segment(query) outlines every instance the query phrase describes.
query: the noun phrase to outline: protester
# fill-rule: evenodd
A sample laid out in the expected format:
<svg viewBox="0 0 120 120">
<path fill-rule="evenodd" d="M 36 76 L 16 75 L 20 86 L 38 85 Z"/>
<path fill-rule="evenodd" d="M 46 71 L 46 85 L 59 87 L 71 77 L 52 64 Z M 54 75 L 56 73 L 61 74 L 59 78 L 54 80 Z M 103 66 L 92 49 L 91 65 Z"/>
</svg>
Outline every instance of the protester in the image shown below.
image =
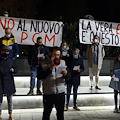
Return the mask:
<svg viewBox="0 0 120 120">
<path fill-rule="evenodd" d="M 54 104 L 57 111 L 57 120 L 64 120 L 64 110 L 65 94 L 65 87 L 64 85 L 65 81 L 69 80 L 70 76 L 69 70 L 65 67 L 66 65 L 64 60 L 59 60 L 61 52 L 60 49 L 61 48 L 55 47 L 54 46 L 51 55 L 51 59 L 46 60 L 46 63 L 42 64 L 39 66 L 38 71 L 38 79 L 41 79 L 42 76 L 43 82 L 43 103 L 44 107 L 43 116 L 42 120 L 50 120 L 50 114 L 52 110 Z M 43 76 L 39 75 L 42 73 Z M 55 60 L 57 60 L 56 64 L 55 61 Z"/>
<path fill-rule="evenodd" d="M 72 85 L 73 87 L 73 106 L 74 104 L 73 108 L 76 110 L 80 110 L 77 105 L 77 93 L 78 87 L 80 84 L 80 75 L 82 71 L 83 73 L 84 69 L 83 61 L 80 55 L 79 54 L 79 50 L 80 49 L 76 48 L 74 49 L 73 50 L 73 57 L 72 55 L 69 59 L 68 68 L 70 70 L 71 74 L 71 79 L 70 77 L 69 81 L 66 81 L 67 87 L 66 102 L 66 104 L 64 110 L 66 111 L 68 110 L 69 102 L 71 91 Z"/>
<path fill-rule="evenodd" d="M 95 76 L 96 86 L 95 88 L 99 90 L 100 90 L 102 89 L 98 87 L 99 78 L 99 74 L 102 67 L 103 59 L 105 55 L 104 47 L 103 46 L 99 44 L 99 39 L 97 35 L 95 35 L 93 40 L 93 44 L 88 46 L 86 53 L 86 56 L 88 60 L 89 68 L 90 85 L 90 90 L 94 89 L 93 88 L 93 76 L 95 72 Z"/>
<path fill-rule="evenodd" d="M 17 42 L 17 41 L 11 33 L 11 29 L 10 28 L 6 28 L 5 31 L 5 36 L 1 38 L 0 39 L 0 48 L 2 48 L 4 46 L 9 46 L 10 50 L 9 53 L 9 57 L 13 59 L 14 61 L 16 59 L 19 54 L 19 48 Z"/>
<path fill-rule="evenodd" d="M 119 81 L 115 81 L 115 77 L 119 76 L 119 79 L 120 79 L 120 53 L 116 57 L 114 61 L 114 64 L 112 70 L 111 70 L 111 77 L 112 77 L 112 81 L 111 80 L 110 87 L 112 87 L 114 89 L 114 103 L 115 103 L 115 108 L 114 111 L 116 113 L 118 112 L 118 104 L 117 103 L 118 103 L 118 93 L 120 94 L 119 90 L 120 91 L 120 80 Z M 120 110 L 120 95 L 119 95 L 119 110 Z M 116 75 L 116 71 L 118 71 L 119 72 L 117 76 L 115 76 Z M 114 84 L 116 84 L 114 85 Z M 115 77 L 114 77 L 115 76 Z"/>
<path fill-rule="evenodd" d="M 63 41 L 61 45 L 62 54 L 61 55 L 61 59 L 65 60 L 66 64 L 68 63 L 68 58 L 69 58 L 71 54 L 71 50 L 70 50 L 68 45 L 66 41 Z"/>
<path fill-rule="evenodd" d="M 3 46 L 1 49 L 0 65 L 0 120 L 3 118 L 1 117 L 2 111 L 2 107 L 3 95 L 6 95 L 7 96 L 8 106 L 9 119 L 12 120 L 13 120 L 12 114 L 13 106 L 12 95 L 16 92 L 15 87 L 14 80 L 13 76 L 15 72 L 16 73 L 18 70 L 15 64 L 14 60 L 9 57 L 8 58 L 10 49 L 8 46 Z"/>
<path fill-rule="evenodd" d="M 6 10 L 3 14 L 4 17 L 8 17 L 9 15 L 9 14 Z"/>
<path fill-rule="evenodd" d="M 37 70 L 40 63 L 41 65 L 41 61 L 43 61 L 49 56 L 49 52 L 48 48 L 44 45 L 42 43 L 42 38 L 40 37 L 37 38 L 37 43 L 31 47 L 29 52 L 28 55 L 28 62 L 30 66 L 31 76 L 30 85 L 30 89 L 27 95 L 32 95 L 34 94 L 35 80 L 35 79 L 37 75 Z M 41 81 L 41 80 L 37 80 L 37 95 L 41 95 L 43 93 L 40 91 Z"/>
</svg>

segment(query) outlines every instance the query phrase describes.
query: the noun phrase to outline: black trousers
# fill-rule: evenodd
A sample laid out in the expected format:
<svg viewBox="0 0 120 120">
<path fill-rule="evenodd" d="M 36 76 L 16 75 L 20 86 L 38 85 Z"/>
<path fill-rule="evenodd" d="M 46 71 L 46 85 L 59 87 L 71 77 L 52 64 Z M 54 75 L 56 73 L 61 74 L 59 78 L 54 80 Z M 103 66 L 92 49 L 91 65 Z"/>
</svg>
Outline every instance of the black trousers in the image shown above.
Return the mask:
<svg viewBox="0 0 120 120">
<path fill-rule="evenodd" d="M 114 90 L 114 96 L 115 108 L 117 108 L 118 98 L 118 92 L 119 94 L 119 109 L 120 107 L 120 94 L 118 90 Z"/>
<path fill-rule="evenodd" d="M 59 93 L 61 94 L 55 94 L 47 95 L 43 95 L 43 103 L 44 107 L 43 116 L 42 120 L 50 120 L 50 116 L 53 106 L 55 105 L 56 110 L 57 120 L 64 120 L 64 108 L 65 98 L 65 94 L 63 93 Z"/>
</svg>

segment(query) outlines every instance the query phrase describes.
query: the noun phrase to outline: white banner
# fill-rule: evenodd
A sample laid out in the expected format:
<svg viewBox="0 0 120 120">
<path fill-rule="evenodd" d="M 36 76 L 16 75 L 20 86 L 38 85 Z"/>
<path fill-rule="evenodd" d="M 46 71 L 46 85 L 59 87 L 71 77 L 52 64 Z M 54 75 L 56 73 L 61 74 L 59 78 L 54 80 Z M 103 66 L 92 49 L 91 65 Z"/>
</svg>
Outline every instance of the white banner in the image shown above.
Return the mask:
<svg viewBox="0 0 120 120">
<path fill-rule="evenodd" d="M 43 40 L 43 44 L 47 46 L 60 46 L 60 45 L 62 41 L 62 24 L 63 24 L 62 22 L 50 21 L 35 20 L 29 19 L 18 18 L 8 17 L 7 18 L 3 17 L 0 16 L 0 37 L 3 37 L 5 34 L 5 28 L 9 27 L 10 28 L 12 29 L 12 33 L 15 37 L 16 41 L 17 39 L 18 44 L 28 45 L 32 45 L 37 42 L 36 41 L 37 37 L 41 36 Z"/>
<path fill-rule="evenodd" d="M 120 46 L 120 23 L 105 22 L 101 21 L 89 20 L 84 19 L 80 19 L 79 22 L 79 35 L 80 43 L 86 44 L 90 44 L 94 41 L 93 40 L 94 35 L 98 35 L 100 44 L 107 46 Z"/>
</svg>

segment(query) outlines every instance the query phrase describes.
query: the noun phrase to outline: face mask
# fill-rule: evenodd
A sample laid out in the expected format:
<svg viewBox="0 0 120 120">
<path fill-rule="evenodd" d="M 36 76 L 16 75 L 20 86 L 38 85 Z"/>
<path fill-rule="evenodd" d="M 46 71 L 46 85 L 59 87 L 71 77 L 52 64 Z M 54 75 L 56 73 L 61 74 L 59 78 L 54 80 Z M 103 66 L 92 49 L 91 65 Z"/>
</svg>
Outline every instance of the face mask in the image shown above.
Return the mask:
<svg viewBox="0 0 120 120">
<path fill-rule="evenodd" d="M 7 38 L 10 38 L 11 36 L 11 34 L 6 35 Z"/>
<path fill-rule="evenodd" d="M 8 14 L 5 14 L 5 17 L 8 17 Z"/>
<path fill-rule="evenodd" d="M 2 54 L 3 59 L 4 58 L 6 58 L 10 55 L 8 54 L 4 54 L 6 53 Z"/>
<path fill-rule="evenodd" d="M 118 57 L 119 62 L 120 61 L 120 57 Z"/>
<path fill-rule="evenodd" d="M 73 58 L 76 59 L 78 58 L 78 55 L 73 55 Z"/>
<path fill-rule="evenodd" d="M 66 47 L 67 46 L 63 46 L 64 50 Z"/>
<path fill-rule="evenodd" d="M 95 39 L 94 42 L 97 43 L 98 43 L 98 39 Z"/>
</svg>

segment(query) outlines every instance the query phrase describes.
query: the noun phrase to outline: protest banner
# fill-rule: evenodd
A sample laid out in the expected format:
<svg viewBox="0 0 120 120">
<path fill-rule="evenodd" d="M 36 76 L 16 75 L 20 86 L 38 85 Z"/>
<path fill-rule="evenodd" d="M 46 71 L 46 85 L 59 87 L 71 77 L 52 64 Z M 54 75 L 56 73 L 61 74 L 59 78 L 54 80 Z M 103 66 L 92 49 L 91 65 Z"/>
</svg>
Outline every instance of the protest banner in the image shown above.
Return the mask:
<svg viewBox="0 0 120 120">
<path fill-rule="evenodd" d="M 16 41 L 17 39 L 18 44 L 27 45 L 32 45 L 37 42 L 36 41 L 37 37 L 41 36 L 43 40 L 43 44 L 47 46 L 60 46 L 60 45 L 62 41 L 62 24 L 63 24 L 62 22 L 52 21 L 36 20 L 28 19 L 18 18 L 8 17 L 4 17 L 0 16 L 0 37 L 3 37 L 5 34 L 5 28 L 9 27 L 10 29 L 11 27 L 12 33 L 15 37 Z"/>
<path fill-rule="evenodd" d="M 103 21 L 88 20 L 86 19 L 80 19 L 79 22 L 79 37 L 80 43 L 85 44 L 91 44 L 93 43 L 93 39 L 94 35 L 97 35 L 99 38 L 99 43 L 105 46 L 120 46 L 120 23 L 105 22 Z"/>
</svg>

